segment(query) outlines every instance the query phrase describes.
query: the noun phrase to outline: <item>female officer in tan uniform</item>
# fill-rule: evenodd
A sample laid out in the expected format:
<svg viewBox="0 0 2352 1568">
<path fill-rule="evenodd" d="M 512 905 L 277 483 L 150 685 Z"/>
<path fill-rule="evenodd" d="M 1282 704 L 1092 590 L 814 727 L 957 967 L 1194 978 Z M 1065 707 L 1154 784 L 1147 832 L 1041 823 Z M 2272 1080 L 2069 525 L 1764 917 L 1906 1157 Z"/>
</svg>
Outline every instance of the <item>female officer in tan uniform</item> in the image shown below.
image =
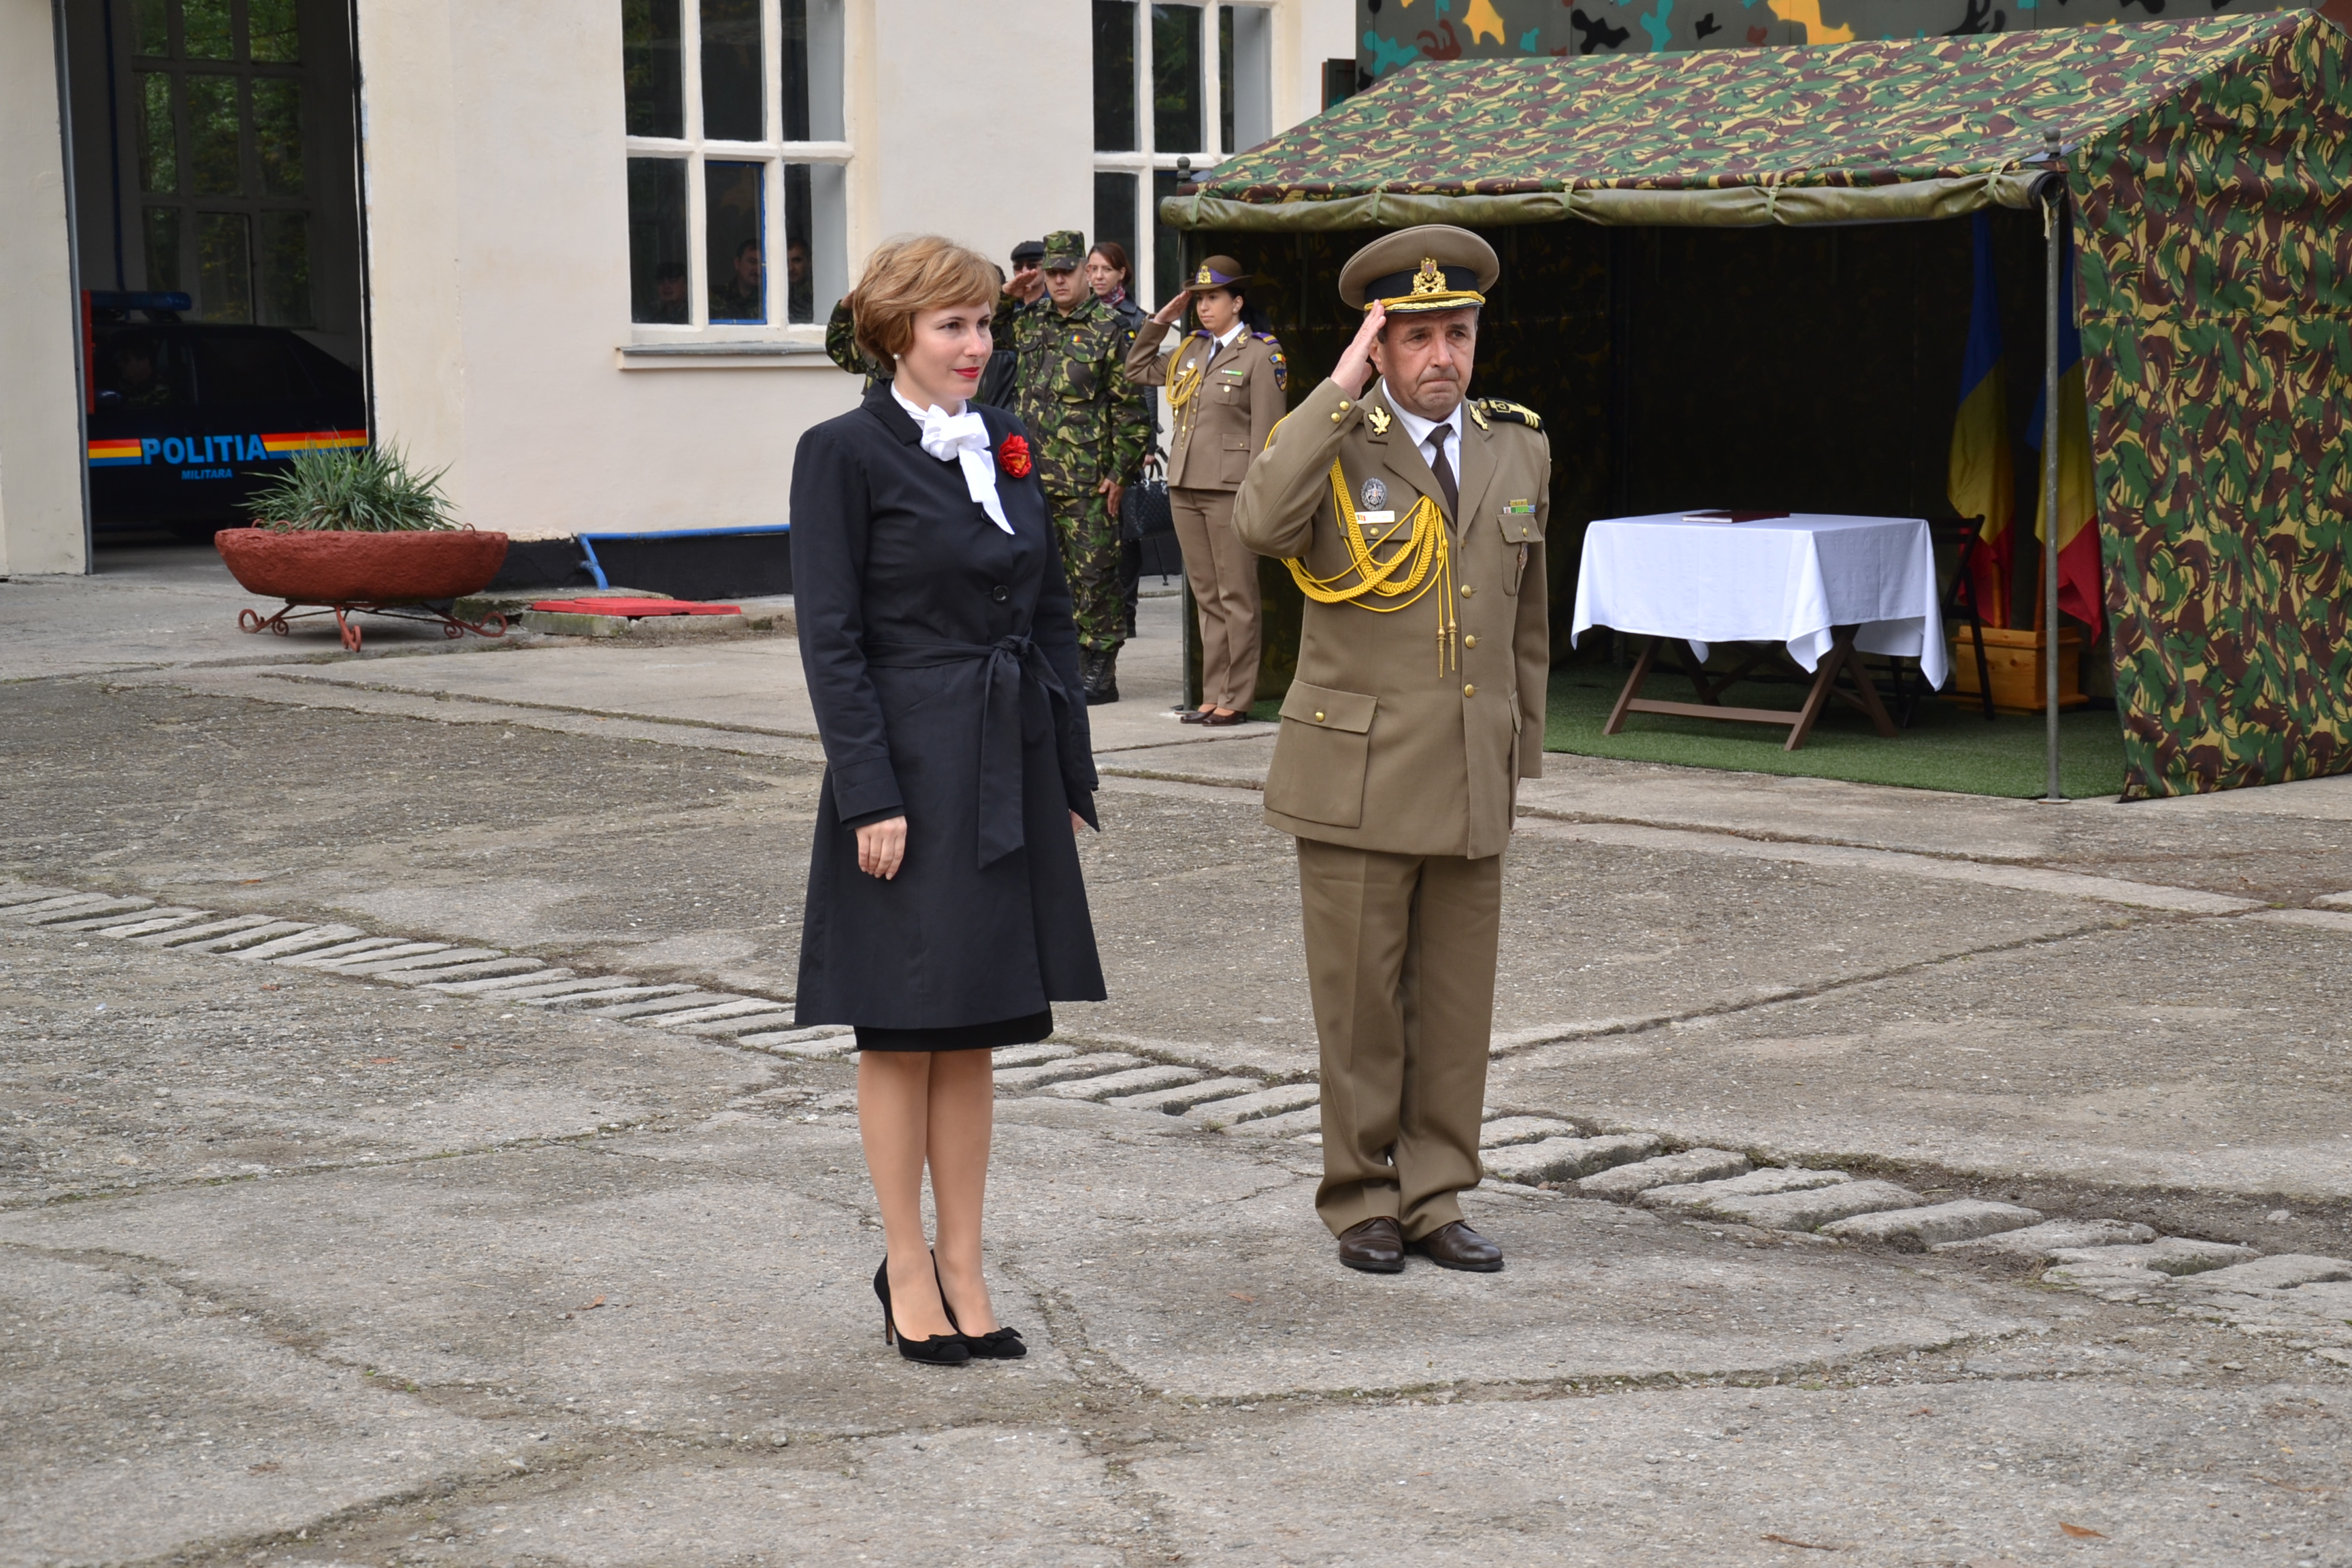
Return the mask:
<svg viewBox="0 0 2352 1568">
<path fill-rule="evenodd" d="M 1168 471 L 1171 511 L 1201 622 L 1203 702 L 1183 721 L 1222 727 L 1245 722 L 1255 696 L 1260 655 L 1258 557 L 1237 540 L 1231 524 L 1234 497 L 1253 459 L 1285 411 L 1286 362 L 1273 335 L 1251 331 L 1243 319 L 1248 279 L 1232 258 L 1209 257 L 1182 291 L 1138 330 L 1126 361 L 1125 374 L 1134 384 L 1165 386 L 1175 431 Z M 1163 360 L 1160 344 L 1190 303 L 1202 325 Z"/>
</svg>

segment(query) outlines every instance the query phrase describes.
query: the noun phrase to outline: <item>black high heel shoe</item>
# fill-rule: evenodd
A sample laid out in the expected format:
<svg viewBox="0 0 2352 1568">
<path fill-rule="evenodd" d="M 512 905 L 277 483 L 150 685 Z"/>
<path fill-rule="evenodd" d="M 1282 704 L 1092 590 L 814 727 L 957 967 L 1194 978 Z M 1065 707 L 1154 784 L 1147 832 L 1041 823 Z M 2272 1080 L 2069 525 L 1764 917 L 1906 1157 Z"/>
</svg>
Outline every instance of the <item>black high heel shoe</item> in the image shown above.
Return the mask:
<svg viewBox="0 0 2352 1568">
<path fill-rule="evenodd" d="M 950 1323 L 968 1348 L 970 1357 L 981 1359 L 1021 1359 L 1028 1352 L 1019 1331 L 1003 1326 L 985 1335 L 970 1335 L 961 1331 L 951 1306 L 948 1302 L 934 1254 L 933 1258 L 935 1279 L 939 1283 L 942 1306 Z"/>
<path fill-rule="evenodd" d="M 973 1353 L 965 1339 L 956 1331 L 916 1341 L 897 1331 L 893 1319 L 886 1258 L 874 1276 L 874 1288 L 883 1310 L 886 1344 L 895 1342 L 903 1359 L 926 1364 L 951 1366 L 965 1364 Z"/>
</svg>

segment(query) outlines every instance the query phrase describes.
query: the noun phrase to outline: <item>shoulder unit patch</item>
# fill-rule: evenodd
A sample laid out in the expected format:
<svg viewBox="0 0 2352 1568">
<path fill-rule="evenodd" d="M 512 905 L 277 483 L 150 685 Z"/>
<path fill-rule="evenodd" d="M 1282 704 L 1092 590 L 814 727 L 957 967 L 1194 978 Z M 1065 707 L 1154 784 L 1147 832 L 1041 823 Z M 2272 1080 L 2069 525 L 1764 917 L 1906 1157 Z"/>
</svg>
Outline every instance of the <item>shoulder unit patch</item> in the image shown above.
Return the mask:
<svg viewBox="0 0 2352 1568">
<path fill-rule="evenodd" d="M 1286 389 L 1286 359 L 1276 336 L 1267 332 L 1257 332 L 1253 335 L 1266 345 L 1269 350 L 1274 372 L 1278 388 Z"/>
</svg>

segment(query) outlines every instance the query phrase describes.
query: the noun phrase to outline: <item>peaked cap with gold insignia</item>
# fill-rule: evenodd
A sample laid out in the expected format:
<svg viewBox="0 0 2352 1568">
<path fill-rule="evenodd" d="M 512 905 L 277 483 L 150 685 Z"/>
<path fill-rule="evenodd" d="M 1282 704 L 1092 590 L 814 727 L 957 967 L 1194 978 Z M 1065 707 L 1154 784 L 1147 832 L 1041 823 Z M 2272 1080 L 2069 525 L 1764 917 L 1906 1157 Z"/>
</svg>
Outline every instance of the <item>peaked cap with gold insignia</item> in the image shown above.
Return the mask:
<svg viewBox="0 0 2352 1568">
<path fill-rule="evenodd" d="M 1478 308 L 1485 303 L 1485 289 L 1491 288 L 1501 271 L 1498 259 L 1488 243 L 1472 231 L 1450 225 L 1423 225 L 1385 235 L 1359 250 L 1342 268 L 1339 286 L 1343 300 L 1352 308 L 1368 309 L 1374 300 L 1382 303 L 1390 315 Z"/>
</svg>

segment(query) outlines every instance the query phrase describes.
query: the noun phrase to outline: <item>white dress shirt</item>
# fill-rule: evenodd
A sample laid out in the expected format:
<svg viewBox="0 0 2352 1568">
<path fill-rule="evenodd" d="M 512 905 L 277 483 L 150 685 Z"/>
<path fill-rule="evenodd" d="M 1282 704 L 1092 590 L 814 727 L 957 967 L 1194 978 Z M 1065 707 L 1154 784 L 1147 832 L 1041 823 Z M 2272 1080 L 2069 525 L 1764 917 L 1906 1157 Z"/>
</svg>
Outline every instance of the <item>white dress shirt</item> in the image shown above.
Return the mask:
<svg viewBox="0 0 2352 1568">
<path fill-rule="evenodd" d="M 1446 420 L 1432 422 L 1409 411 L 1396 399 L 1383 377 L 1381 386 L 1382 396 L 1412 437 L 1425 461 L 1431 459 L 1433 437 L 1444 442 L 1444 457 L 1459 488 L 1461 480 L 1461 436 L 1463 408 L 1459 401 Z"/>
</svg>

